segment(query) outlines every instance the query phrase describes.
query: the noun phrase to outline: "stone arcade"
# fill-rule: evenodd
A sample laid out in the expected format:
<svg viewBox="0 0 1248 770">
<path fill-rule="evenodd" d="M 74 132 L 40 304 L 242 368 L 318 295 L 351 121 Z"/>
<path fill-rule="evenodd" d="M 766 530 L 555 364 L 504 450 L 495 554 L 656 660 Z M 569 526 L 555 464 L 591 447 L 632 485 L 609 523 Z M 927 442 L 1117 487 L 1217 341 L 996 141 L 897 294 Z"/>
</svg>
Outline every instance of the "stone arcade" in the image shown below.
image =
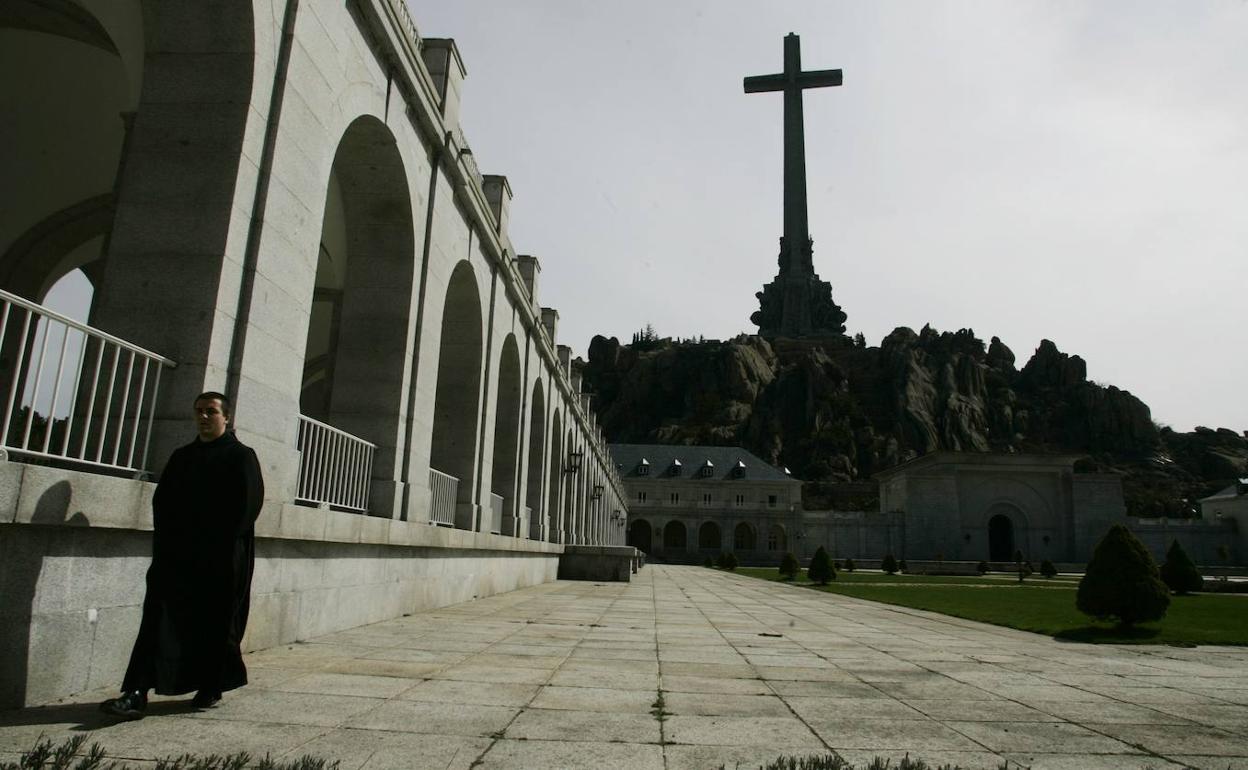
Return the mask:
<svg viewBox="0 0 1248 770">
<path fill-rule="evenodd" d="M 457 120 L 465 68 L 453 40 L 422 39 L 402 0 L 203 2 L 196 0 L 9 0 L 0 32 L 0 87 L 6 110 L 0 224 L 4 419 L 6 463 L 0 463 L 1 706 L 33 704 L 117 682 L 137 625 L 150 533 L 150 479 L 173 447 L 190 439 L 189 404 L 201 390 L 224 390 L 236 399 L 238 432 L 262 459 L 269 497 L 258 525 L 258 560 L 247 648 L 256 649 L 551 580 L 562 554 L 623 544 L 626 500 L 568 348 L 556 344 L 557 311 L 538 305 L 539 261 L 517 253 L 507 234 L 511 191 L 505 177 L 479 174 Z M 38 304 L 58 280 L 80 268 L 95 289 L 87 328 L 50 315 Z"/>
</svg>

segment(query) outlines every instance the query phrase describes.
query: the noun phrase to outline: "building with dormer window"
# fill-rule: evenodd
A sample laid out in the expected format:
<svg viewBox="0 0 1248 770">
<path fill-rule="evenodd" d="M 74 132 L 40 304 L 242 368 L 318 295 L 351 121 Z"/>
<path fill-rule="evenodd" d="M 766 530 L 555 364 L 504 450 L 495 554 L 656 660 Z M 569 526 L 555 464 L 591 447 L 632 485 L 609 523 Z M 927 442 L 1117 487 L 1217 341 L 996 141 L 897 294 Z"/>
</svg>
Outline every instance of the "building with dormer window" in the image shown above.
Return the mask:
<svg viewBox="0 0 1248 770">
<path fill-rule="evenodd" d="M 726 551 L 733 551 L 742 563 L 772 565 L 791 548 L 802 518 L 801 482 L 742 448 L 732 447 L 610 444 L 611 453 L 631 504 L 627 541 L 658 560 L 671 563 L 698 563 Z"/>
</svg>

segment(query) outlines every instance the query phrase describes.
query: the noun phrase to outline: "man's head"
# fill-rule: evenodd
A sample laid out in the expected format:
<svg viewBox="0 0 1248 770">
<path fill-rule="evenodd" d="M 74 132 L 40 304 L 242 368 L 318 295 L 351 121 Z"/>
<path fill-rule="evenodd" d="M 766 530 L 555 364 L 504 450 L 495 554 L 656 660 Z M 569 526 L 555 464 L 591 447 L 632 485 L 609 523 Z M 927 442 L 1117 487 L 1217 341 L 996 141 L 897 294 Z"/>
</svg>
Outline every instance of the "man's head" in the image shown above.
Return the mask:
<svg viewBox="0 0 1248 770">
<path fill-rule="evenodd" d="M 202 393 L 196 397 L 194 404 L 194 413 L 200 441 L 212 441 L 222 436 L 225 432 L 232 417 L 232 406 L 228 397 L 221 393 L 211 391 Z"/>
</svg>

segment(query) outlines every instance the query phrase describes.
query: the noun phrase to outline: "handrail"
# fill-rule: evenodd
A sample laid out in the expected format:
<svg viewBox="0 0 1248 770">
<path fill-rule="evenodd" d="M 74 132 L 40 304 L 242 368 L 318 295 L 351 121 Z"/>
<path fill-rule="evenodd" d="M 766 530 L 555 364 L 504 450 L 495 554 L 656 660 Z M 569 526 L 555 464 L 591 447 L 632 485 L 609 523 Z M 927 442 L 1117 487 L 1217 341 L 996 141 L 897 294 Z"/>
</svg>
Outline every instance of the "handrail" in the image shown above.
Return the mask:
<svg viewBox="0 0 1248 770">
<path fill-rule="evenodd" d="M 299 471 L 296 501 L 362 513 L 368 510 L 372 466 L 376 445 L 333 426 L 300 414 L 297 447 L 299 454 Z"/>
<path fill-rule="evenodd" d="M 145 472 L 162 371 L 176 367 L 174 361 L 12 293 L 0 289 L 0 346 L 15 362 L 7 372 L 9 383 L 0 382 L 0 392 L 8 391 L 0 423 L 0 450 L 6 455 L 61 461 L 103 471 Z"/>
</svg>

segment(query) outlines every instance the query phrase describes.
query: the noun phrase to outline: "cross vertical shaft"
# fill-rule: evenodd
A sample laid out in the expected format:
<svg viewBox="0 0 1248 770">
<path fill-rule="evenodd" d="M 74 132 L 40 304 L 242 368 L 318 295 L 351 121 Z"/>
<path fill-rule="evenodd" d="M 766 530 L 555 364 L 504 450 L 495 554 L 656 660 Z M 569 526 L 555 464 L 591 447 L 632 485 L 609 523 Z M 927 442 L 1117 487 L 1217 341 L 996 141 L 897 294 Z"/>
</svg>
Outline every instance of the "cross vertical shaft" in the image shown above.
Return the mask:
<svg viewBox="0 0 1248 770">
<path fill-rule="evenodd" d="M 813 269 L 812 246 L 808 223 L 802 91 L 807 88 L 838 86 L 842 83 L 842 70 L 801 71 L 800 38 L 791 32 L 784 40 L 784 71 L 779 74 L 745 77 L 744 92 L 784 91 L 783 233 L 777 279 L 758 294 L 762 308 L 751 319 L 760 326 L 760 334 L 795 336 L 843 332 L 844 313 L 831 301 L 831 285 L 819 280 Z"/>
<path fill-rule="evenodd" d="M 784 76 L 786 81 L 784 91 L 784 165 L 783 169 L 784 235 L 789 246 L 789 270 L 801 270 L 800 259 L 801 248 L 810 240 L 808 217 L 804 140 L 804 125 L 802 87 L 798 80 L 801 74 L 800 39 L 796 34 L 789 34 L 784 41 Z"/>
</svg>

